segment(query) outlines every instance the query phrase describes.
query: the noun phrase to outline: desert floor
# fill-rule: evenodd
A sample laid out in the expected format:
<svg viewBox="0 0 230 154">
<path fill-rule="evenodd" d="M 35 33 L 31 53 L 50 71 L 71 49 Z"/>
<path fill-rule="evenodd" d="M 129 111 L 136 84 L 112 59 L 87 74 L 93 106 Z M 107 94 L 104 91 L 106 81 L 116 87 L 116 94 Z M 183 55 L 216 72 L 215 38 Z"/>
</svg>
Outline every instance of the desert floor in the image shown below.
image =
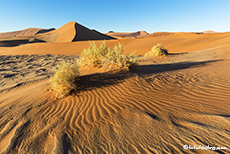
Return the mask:
<svg viewBox="0 0 230 154">
<path fill-rule="evenodd" d="M 206 34 L 200 35 L 179 33 L 174 35 L 145 38 L 109 40 L 105 43 L 111 47 L 123 42 L 126 53 L 136 50 L 139 66 L 130 72 L 105 72 L 99 69 L 82 69 L 81 72 L 85 87 L 77 93 L 61 99 L 56 99 L 51 91 L 47 91 L 48 80 L 54 71 L 57 64 L 65 60 L 72 62 L 77 60 L 81 51 L 88 46 L 88 41 L 60 43 L 38 43 L 9 47 L 0 47 L 0 153 L 101 153 L 230 153 L 230 47 L 229 42 L 230 34 Z M 170 55 L 162 57 L 148 58 L 142 56 L 158 42 L 163 44 L 169 51 Z M 215 150 L 183 150 L 185 144 L 195 146 L 225 147 L 229 149 Z"/>
</svg>

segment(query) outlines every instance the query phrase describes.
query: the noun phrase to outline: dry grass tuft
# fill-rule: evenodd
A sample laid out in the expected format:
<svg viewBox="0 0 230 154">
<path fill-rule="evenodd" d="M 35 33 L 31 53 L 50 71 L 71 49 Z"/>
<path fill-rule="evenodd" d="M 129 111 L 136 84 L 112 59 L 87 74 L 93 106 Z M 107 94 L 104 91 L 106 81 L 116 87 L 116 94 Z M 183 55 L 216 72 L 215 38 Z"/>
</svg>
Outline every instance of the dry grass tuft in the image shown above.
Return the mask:
<svg viewBox="0 0 230 154">
<path fill-rule="evenodd" d="M 152 47 L 151 51 L 148 52 L 144 55 L 147 56 L 164 56 L 168 54 L 168 50 L 163 47 L 159 42 L 158 44 L 153 47 Z"/>
<path fill-rule="evenodd" d="M 128 69 L 132 67 L 137 65 L 137 61 L 133 54 L 127 55 L 125 55 L 123 50 L 123 46 L 120 44 L 111 49 L 111 48 L 106 47 L 105 42 L 98 46 L 93 42 L 91 42 L 89 47 L 83 50 L 80 57 L 80 65 L 85 66 L 94 67 L 98 67 L 98 68 L 102 67 L 111 69 L 118 68 L 123 70 L 124 69 Z"/>
<path fill-rule="evenodd" d="M 72 64 L 68 62 L 64 62 L 63 64 L 57 65 L 57 68 L 55 74 L 50 78 L 49 83 L 49 89 L 50 89 L 56 93 L 56 97 L 58 98 L 62 98 L 69 94 L 71 91 L 76 90 L 77 90 L 77 81 L 79 78 L 80 77 L 79 68 L 77 64 Z"/>
</svg>

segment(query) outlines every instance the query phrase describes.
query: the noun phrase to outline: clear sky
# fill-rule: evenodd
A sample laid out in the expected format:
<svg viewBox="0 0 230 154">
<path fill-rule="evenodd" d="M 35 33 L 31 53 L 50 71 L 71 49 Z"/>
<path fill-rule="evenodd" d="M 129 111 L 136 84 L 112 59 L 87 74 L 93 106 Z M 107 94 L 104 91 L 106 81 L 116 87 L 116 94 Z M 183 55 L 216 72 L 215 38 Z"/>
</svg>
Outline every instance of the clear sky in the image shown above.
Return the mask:
<svg viewBox="0 0 230 154">
<path fill-rule="evenodd" d="M 70 21 L 75 21 L 91 29 L 95 29 L 101 32 L 115 31 L 118 32 L 132 32 L 142 30 L 144 30 L 150 33 L 158 31 L 163 31 L 176 32 L 180 31 L 191 32 L 195 32 L 208 30 L 212 30 L 220 32 L 230 31 L 230 0 L 58 0 L 2 0 L 0 2 L 0 32 L 5 32 L 9 31 L 20 30 L 31 27 L 42 28 L 58 28 Z"/>
</svg>

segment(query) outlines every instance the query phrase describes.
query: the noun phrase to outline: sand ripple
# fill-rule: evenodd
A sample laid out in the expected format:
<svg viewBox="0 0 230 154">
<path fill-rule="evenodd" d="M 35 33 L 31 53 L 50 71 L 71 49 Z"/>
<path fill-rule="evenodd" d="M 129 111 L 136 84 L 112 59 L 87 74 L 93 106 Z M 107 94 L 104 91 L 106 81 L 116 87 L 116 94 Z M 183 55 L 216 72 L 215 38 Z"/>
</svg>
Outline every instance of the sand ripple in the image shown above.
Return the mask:
<svg viewBox="0 0 230 154">
<path fill-rule="evenodd" d="M 230 123 L 229 115 L 230 103 L 230 81 L 229 74 L 225 73 L 218 69 L 220 67 L 224 69 L 229 62 L 225 61 L 221 61 L 200 65 L 195 65 L 181 69 L 170 71 L 158 71 L 158 73 L 150 73 L 151 67 L 156 69 L 156 65 L 143 67 L 142 70 L 131 73 L 95 74 L 82 77 L 83 82 L 88 83 L 77 95 L 72 95 L 60 100 L 53 98 L 51 92 L 43 91 L 47 84 L 47 80 L 44 80 L 14 89 L 9 92 L 1 92 L 0 97 L 0 143 L 4 148 L 1 147 L 1 152 L 8 153 L 99 153 L 184 153 L 183 145 L 224 146 L 229 149 L 216 151 L 222 153 L 229 153 Z M 194 151 L 186 151 L 190 153 L 203 151 L 196 150 Z M 216 72 L 216 74 L 211 74 L 209 69 Z M 145 74 L 143 73 L 144 69 L 148 69 Z"/>
</svg>

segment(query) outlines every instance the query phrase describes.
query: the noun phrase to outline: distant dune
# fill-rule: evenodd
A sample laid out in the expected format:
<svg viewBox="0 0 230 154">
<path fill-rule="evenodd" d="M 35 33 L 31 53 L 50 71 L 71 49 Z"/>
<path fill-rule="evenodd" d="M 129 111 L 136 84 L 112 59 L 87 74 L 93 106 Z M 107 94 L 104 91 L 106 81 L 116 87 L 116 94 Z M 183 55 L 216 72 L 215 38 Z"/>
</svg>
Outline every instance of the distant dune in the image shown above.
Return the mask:
<svg viewBox="0 0 230 154">
<path fill-rule="evenodd" d="M 113 32 L 111 31 L 105 34 L 107 35 L 118 38 L 135 38 L 142 37 L 148 35 L 148 33 L 144 31 L 139 31 L 131 33 L 117 32 Z"/>
<path fill-rule="evenodd" d="M 146 36 L 143 37 L 154 37 L 165 36 L 172 35 L 175 33 L 167 32 L 155 32 L 150 34 Z"/>
<path fill-rule="evenodd" d="M 105 44 L 111 47 L 121 42 L 124 46 L 124 51 L 128 53 L 136 50 L 136 55 L 143 55 L 147 52 L 151 50 L 152 47 L 158 43 L 163 43 L 161 44 L 169 49 L 169 52 L 174 52 L 178 53 L 183 52 L 187 52 L 199 50 L 204 50 L 221 46 L 229 45 L 230 33 L 221 33 L 209 34 L 201 35 L 193 33 L 179 33 L 173 33 L 172 35 L 160 36 L 155 35 L 151 37 L 151 33 L 145 37 L 136 39 L 132 39 L 126 38 L 114 40 L 107 40 Z M 81 53 L 84 48 L 88 47 L 89 43 L 88 41 L 78 41 L 74 42 L 50 43 L 36 43 L 25 45 L 19 46 L 12 48 L 3 48 L 5 47 L 0 48 L 0 54 L 68 54 L 72 54 L 77 55 Z M 99 40 L 95 41 L 98 45 L 101 41 Z"/>
<path fill-rule="evenodd" d="M 210 30 L 206 31 L 200 32 L 204 34 L 216 33 L 217 33 L 217 32 Z"/>
<path fill-rule="evenodd" d="M 48 32 L 54 30 L 54 28 L 49 29 L 35 28 L 29 28 L 22 30 L 18 31 L 14 31 L 10 32 L 0 33 L 0 38 L 8 38 L 22 36 L 27 36 L 36 35 L 36 34 Z"/>
</svg>

